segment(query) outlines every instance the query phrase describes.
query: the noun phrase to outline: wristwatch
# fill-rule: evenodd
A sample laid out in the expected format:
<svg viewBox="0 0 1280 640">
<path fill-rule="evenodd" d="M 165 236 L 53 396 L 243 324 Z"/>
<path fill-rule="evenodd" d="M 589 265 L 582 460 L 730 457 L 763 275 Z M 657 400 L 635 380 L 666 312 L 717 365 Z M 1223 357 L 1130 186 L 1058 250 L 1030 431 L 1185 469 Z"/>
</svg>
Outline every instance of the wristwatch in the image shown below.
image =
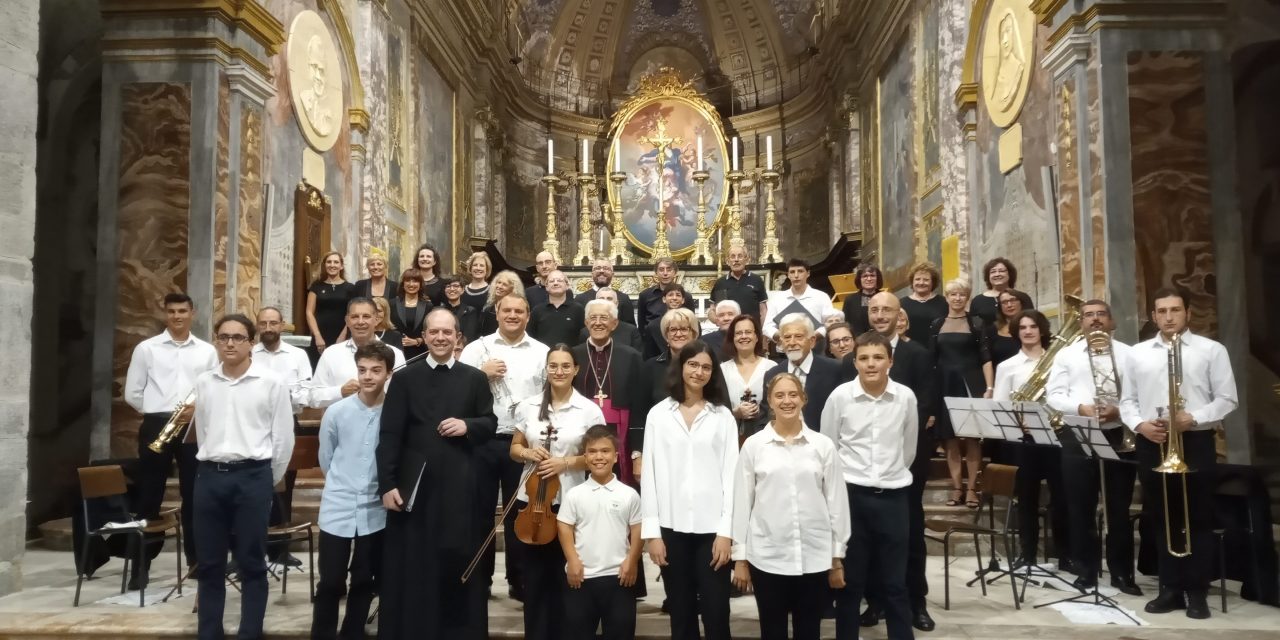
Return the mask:
<svg viewBox="0 0 1280 640">
<path fill-rule="evenodd" d="M 631 460 L 635 460 L 641 457 L 643 452 L 639 451 L 633 451 L 631 454 Z"/>
</svg>

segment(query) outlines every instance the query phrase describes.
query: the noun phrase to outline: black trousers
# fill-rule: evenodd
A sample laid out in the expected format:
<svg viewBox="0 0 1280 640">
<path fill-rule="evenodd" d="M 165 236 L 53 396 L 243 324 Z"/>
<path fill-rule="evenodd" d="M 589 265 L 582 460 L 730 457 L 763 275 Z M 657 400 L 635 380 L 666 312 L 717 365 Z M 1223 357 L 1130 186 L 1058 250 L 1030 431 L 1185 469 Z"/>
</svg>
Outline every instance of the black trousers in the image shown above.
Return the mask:
<svg viewBox="0 0 1280 640">
<path fill-rule="evenodd" d="M 564 638 L 571 640 L 597 640 L 596 629 L 601 626 L 604 640 L 633 640 L 635 636 L 636 616 L 636 593 L 634 587 L 622 587 L 617 576 L 601 576 L 584 580 L 580 588 L 567 590 L 564 599 L 565 607 Z"/>
<path fill-rule="evenodd" d="M 474 458 L 477 475 L 477 506 L 480 511 L 481 521 L 487 529 L 493 521 L 495 508 L 500 494 L 504 506 L 517 494 L 523 467 L 509 457 L 511 435 L 499 435 L 475 448 Z M 514 521 L 518 510 L 513 508 L 503 522 L 506 579 L 509 585 L 518 586 L 523 584 L 522 571 L 525 564 L 521 556 L 524 547 L 515 536 Z M 486 550 L 478 572 L 490 585 L 495 570 L 496 544 L 491 544 Z"/>
<path fill-rule="evenodd" d="M 203 462 L 199 464 L 194 495 L 194 520 L 201 533 L 197 542 L 198 614 L 198 639 L 203 640 L 219 640 L 224 637 L 223 614 L 225 603 L 227 552 L 231 551 L 238 567 L 241 589 L 241 617 L 238 636 L 241 640 L 261 638 L 268 594 L 267 569 L 265 558 L 267 530 L 273 491 L 271 466 L 269 460 L 229 464 Z"/>
<path fill-rule="evenodd" d="M 1134 576 L 1134 532 L 1129 516 L 1135 479 L 1138 471 L 1134 453 L 1120 454 L 1122 461 L 1101 461 L 1064 451 L 1063 458 L 1063 473 L 1068 492 L 1072 556 L 1087 578 L 1095 578 L 1099 575 L 1101 560 L 1100 537 L 1096 517 L 1101 479 L 1100 472 L 1105 475 L 1106 491 L 1103 497 L 1109 531 L 1106 540 L 1106 556 L 1108 569 L 1115 576 Z M 1122 431 L 1116 428 L 1104 432 L 1110 444 L 1114 447 L 1121 445 Z"/>
<path fill-rule="evenodd" d="M 360 640 L 364 638 L 364 629 L 371 603 L 378 590 L 378 577 L 381 571 L 382 531 L 352 538 L 334 535 L 321 530 L 319 538 L 319 555 L 318 566 L 320 577 L 314 600 L 311 636 L 313 640 Z M 339 601 L 343 595 L 348 595 L 345 615 L 340 632 L 338 626 Z M 347 587 L 348 572 L 351 578 L 349 593 Z"/>
<path fill-rule="evenodd" d="M 788 640 L 788 622 L 790 618 L 794 640 L 819 640 L 822 615 L 828 601 L 830 591 L 827 571 L 800 575 L 783 575 L 770 573 L 749 565 L 759 615 L 762 640 Z"/>
<path fill-rule="evenodd" d="M 1191 556 L 1180 559 L 1169 554 L 1166 542 L 1166 522 L 1172 525 L 1172 539 L 1175 550 L 1185 550 L 1183 495 L 1183 478 L 1176 474 L 1161 474 L 1152 470 L 1161 462 L 1159 445 L 1138 436 L 1137 456 L 1144 506 L 1152 510 L 1158 529 L 1156 541 L 1159 554 L 1159 578 L 1161 590 L 1200 592 L 1207 591 L 1213 574 L 1215 547 L 1213 540 L 1214 514 L 1214 494 L 1216 482 L 1216 456 L 1212 431 L 1183 432 L 1184 459 L 1193 472 L 1184 475 L 1191 533 Z M 1166 518 L 1164 490 L 1168 490 L 1168 513 Z"/>
<path fill-rule="evenodd" d="M 1044 556 L 1063 557 L 1073 552 L 1070 541 L 1074 539 L 1075 531 L 1070 531 L 1069 504 L 1062 468 L 1063 451 L 1060 447 L 1017 442 L 1010 447 L 1012 460 L 1018 467 L 1015 485 L 1018 502 L 1017 510 L 1020 547 L 1020 555 L 1023 559 L 1034 562 L 1037 557 L 1038 539 L 1040 532 L 1039 514 L 1042 482 L 1048 484 L 1049 500 L 1049 521 L 1054 547 L 1044 549 Z"/>
<path fill-rule="evenodd" d="M 524 563 L 522 575 L 525 601 L 523 610 L 525 639 L 530 640 L 560 640 L 563 635 L 562 630 L 563 616 L 565 609 L 565 594 L 568 589 L 565 566 L 566 560 L 558 539 L 544 545 L 528 545 L 517 540 L 516 544 L 521 546 L 520 554 Z M 522 510 L 528 503 L 518 500 L 512 513 Z M 558 512 L 558 507 L 554 507 L 552 512 Z"/>
<path fill-rule="evenodd" d="M 928 585 L 926 573 L 928 556 L 924 535 L 924 518 L 923 498 L 932 459 L 937 450 L 938 443 L 922 425 L 919 436 L 916 456 L 910 468 L 913 480 L 910 489 L 908 501 L 909 518 L 906 581 L 913 613 L 926 608 L 926 597 L 928 593 Z M 871 607 L 883 611 L 883 605 L 874 582 L 869 581 L 864 584 L 864 596 Z M 868 566 L 868 578 L 878 574 L 877 558 L 872 557 Z"/>
<path fill-rule="evenodd" d="M 878 598 L 884 610 L 889 639 L 908 640 L 914 638 L 911 622 L 911 605 L 906 585 L 910 487 L 881 490 L 846 484 L 850 503 L 851 534 L 844 562 L 846 578 L 846 588 L 837 590 L 836 607 L 836 635 L 838 640 L 857 640 L 860 627 L 859 608 L 867 582 L 878 582 Z M 869 571 L 872 558 L 876 559 L 876 571 L 873 576 Z"/>
<path fill-rule="evenodd" d="M 716 537 L 714 533 L 701 534 L 676 532 L 662 527 L 661 534 L 667 553 L 667 566 L 660 568 L 666 590 L 673 640 L 699 640 L 699 612 L 707 640 L 727 640 L 731 637 L 729 623 L 729 602 L 731 562 L 717 570 L 712 569 L 712 547 Z"/>
<path fill-rule="evenodd" d="M 157 520 L 164 498 L 166 484 L 176 457 L 181 500 L 180 513 L 184 538 L 184 553 L 187 566 L 195 565 L 196 557 L 196 533 L 193 520 L 193 492 L 197 467 L 196 454 L 199 446 L 193 443 L 171 442 L 159 454 L 150 450 L 149 445 L 155 440 L 170 417 L 169 413 L 152 413 L 144 415 L 138 433 L 137 498 L 136 510 L 140 517 L 150 520 Z"/>
</svg>

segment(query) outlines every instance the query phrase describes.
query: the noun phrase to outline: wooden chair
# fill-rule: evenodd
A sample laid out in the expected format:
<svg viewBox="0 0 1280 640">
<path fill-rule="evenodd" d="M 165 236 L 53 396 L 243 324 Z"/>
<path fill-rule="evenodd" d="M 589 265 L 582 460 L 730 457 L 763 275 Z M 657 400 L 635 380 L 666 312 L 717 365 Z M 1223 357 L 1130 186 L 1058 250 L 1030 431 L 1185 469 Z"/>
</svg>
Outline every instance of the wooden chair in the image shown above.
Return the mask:
<svg viewBox="0 0 1280 640">
<path fill-rule="evenodd" d="M 293 542 L 303 540 L 307 541 L 308 557 L 308 570 L 310 585 L 310 599 L 314 602 L 315 584 L 315 561 L 313 523 L 309 521 L 296 523 L 290 522 L 268 528 L 268 538 L 272 544 L 283 544 L 287 546 Z M 319 436 L 296 436 L 293 452 L 288 467 L 288 471 L 299 471 L 313 469 L 319 466 L 318 456 L 319 444 Z M 283 565 L 281 574 L 282 594 L 287 592 L 289 567 Z M 269 566 L 276 566 L 275 561 Z"/>
<path fill-rule="evenodd" d="M 1008 526 L 1008 509 L 1003 526 L 997 527 L 994 514 L 996 498 L 1003 498 L 1007 508 L 1015 495 L 1016 466 L 993 464 L 987 464 L 982 472 L 983 486 L 983 498 L 971 521 L 954 518 L 929 518 L 925 520 L 926 540 L 942 543 L 944 550 L 944 609 L 949 611 L 950 597 L 949 592 L 951 537 L 958 534 L 972 536 L 978 568 L 976 581 L 981 585 L 982 593 L 986 597 L 988 581 L 1009 574 L 1012 570 L 1000 571 L 996 562 L 996 540 L 1002 539 L 1006 555 L 1011 564 L 1013 556 L 1011 532 Z M 983 567 L 980 540 L 984 537 L 990 539 L 992 569 Z M 1016 609 L 1020 609 L 1020 600 L 1015 580 L 1009 580 Z M 981 524 L 985 513 L 988 524 Z M 989 578 L 992 573 L 999 574 Z"/>
<path fill-rule="evenodd" d="M 145 527 L 125 528 L 114 528 L 96 527 L 90 517 L 90 501 L 117 498 L 124 504 L 127 499 L 127 483 L 122 467 L 118 465 L 79 467 L 78 472 L 81 495 L 84 537 L 77 567 L 77 585 L 72 606 L 78 606 L 83 582 L 89 578 L 84 566 L 88 559 L 90 542 L 95 538 L 105 538 L 111 535 L 127 535 L 133 538 L 131 548 L 137 555 L 132 558 L 125 554 L 120 593 L 126 592 L 131 560 L 142 566 L 148 543 L 158 543 L 163 544 L 163 540 L 147 539 L 148 534 L 162 534 L 163 538 L 168 538 L 170 530 L 176 535 L 175 562 L 179 595 L 184 575 L 182 568 L 182 540 L 181 521 L 178 508 L 172 508 L 161 511 L 159 520 L 150 522 Z M 134 517 L 123 509 L 108 522 L 127 522 Z M 145 606 L 145 579 L 139 588 L 139 607 Z"/>
</svg>

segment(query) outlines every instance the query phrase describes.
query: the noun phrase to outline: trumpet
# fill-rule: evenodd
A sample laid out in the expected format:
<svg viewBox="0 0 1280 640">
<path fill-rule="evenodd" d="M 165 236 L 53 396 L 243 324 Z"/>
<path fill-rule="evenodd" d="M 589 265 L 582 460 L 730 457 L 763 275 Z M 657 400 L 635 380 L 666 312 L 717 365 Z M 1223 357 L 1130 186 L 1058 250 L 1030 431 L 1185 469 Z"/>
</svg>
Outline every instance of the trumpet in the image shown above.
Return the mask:
<svg viewBox="0 0 1280 640">
<path fill-rule="evenodd" d="M 1170 340 L 1167 359 L 1169 404 L 1166 416 L 1168 422 L 1166 442 L 1160 445 L 1161 451 L 1162 463 L 1155 468 L 1156 472 L 1163 474 L 1162 480 L 1167 551 L 1171 556 L 1184 558 L 1191 555 L 1191 526 L 1189 520 L 1189 507 L 1187 495 L 1186 476 L 1191 470 L 1185 462 L 1182 433 L 1175 426 L 1176 417 L 1185 408 L 1185 401 L 1180 391 L 1182 380 L 1181 335 L 1176 333 Z M 1168 486 L 1169 476 L 1175 474 L 1181 476 L 1184 520 L 1183 524 L 1184 542 L 1182 551 L 1175 550 L 1173 545 L 1169 509 Z"/>
<path fill-rule="evenodd" d="M 154 453 L 161 453 L 166 446 L 175 441 L 189 422 L 183 420 L 181 415 L 186 408 L 194 404 L 196 399 L 194 387 L 185 398 L 178 404 L 154 441 L 147 446 Z"/>
<path fill-rule="evenodd" d="M 1095 404 L 1100 406 L 1109 405 L 1118 405 L 1121 393 L 1121 385 L 1114 355 L 1111 336 L 1103 331 L 1092 331 L 1086 337 L 1086 346 L 1091 375 L 1095 390 Z M 1134 451 L 1136 447 L 1136 437 L 1132 429 L 1122 423 L 1120 427 L 1122 436 L 1121 444 L 1115 450 L 1120 453 L 1126 453 Z"/>
</svg>

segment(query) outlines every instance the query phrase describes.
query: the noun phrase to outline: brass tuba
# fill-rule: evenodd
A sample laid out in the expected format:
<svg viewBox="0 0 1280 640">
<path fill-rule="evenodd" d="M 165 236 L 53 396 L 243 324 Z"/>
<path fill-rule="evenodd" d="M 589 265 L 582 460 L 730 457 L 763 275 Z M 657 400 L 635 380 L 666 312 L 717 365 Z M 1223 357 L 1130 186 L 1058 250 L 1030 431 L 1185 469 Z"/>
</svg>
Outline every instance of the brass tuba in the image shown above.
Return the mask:
<svg viewBox="0 0 1280 640">
<path fill-rule="evenodd" d="M 1097 405 L 1119 405 L 1121 390 L 1119 374 L 1115 359 L 1111 336 L 1105 331 L 1093 331 L 1086 336 L 1087 355 L 1095 391 L 1094 398 Z M 1122 443 L 1115 451 L 1122 453 L 1133 452 L 1136 447 L 1136 438 L 1134 432 L 1121 422 Z"/>
<path fill-rule="evenodd" d="M 1066 311 L 1060 331 L 1052 337 L 1051 343 L 1043 355 L 1039 358 L 1027 380 L 1010 395 L 1010 400 L 1024 402 L 1041 402 L 1044 397 L 1053 362 L 1058 353 L 1064 348 L 1077 340 L 1081 332 L 1081 309 L 1083 302 L 1080 298 L 1068 294 L 1064 300 Z M 1045 404 L 1051 423 L 1055 430 L 1060 430 L 1062 423 L 1062 413 L 1053 409 Z"/>
<path fill-rule="evenodd" d="M 1168 399 L 1169 403 L 1166 416 L 1166 442 L 1161 445 L 1161 453 L 1162 463 L 1154 469 L 1157 473 L 1166 474 L 1162 479 L 1167 551 L 1174 557 L 1183 558 L 1191 555 L 1191 531 L 1186 483 L 1186 474 L 1191 471 L 1185 462 L 1182 433 L 1178 431 L 1174 423 L 1177 415 L 1185 409 L 1185 402 L 1180 390 L 1182 379 L 1181 334 L 1176 334 L 1171 337 L 1168 347 Z M 1182 481 L 1184 546 L 1182 551 L 1177 551 L 1173 548 L 1168 493 L 1168 478 L 1170 474 L 1180 475 Z"/>
<path fill-rule="evenodd" d="M 194 404 L 196 397 L 194 387 L 183 401 L 179 403 L 154 441 L 147 446 L 154 453 L 161 453 L 166 446 L 177 439 L 187 425 L 187 422 L 181 419 L 181 415 L 186 408 Z"/>
</svg>

